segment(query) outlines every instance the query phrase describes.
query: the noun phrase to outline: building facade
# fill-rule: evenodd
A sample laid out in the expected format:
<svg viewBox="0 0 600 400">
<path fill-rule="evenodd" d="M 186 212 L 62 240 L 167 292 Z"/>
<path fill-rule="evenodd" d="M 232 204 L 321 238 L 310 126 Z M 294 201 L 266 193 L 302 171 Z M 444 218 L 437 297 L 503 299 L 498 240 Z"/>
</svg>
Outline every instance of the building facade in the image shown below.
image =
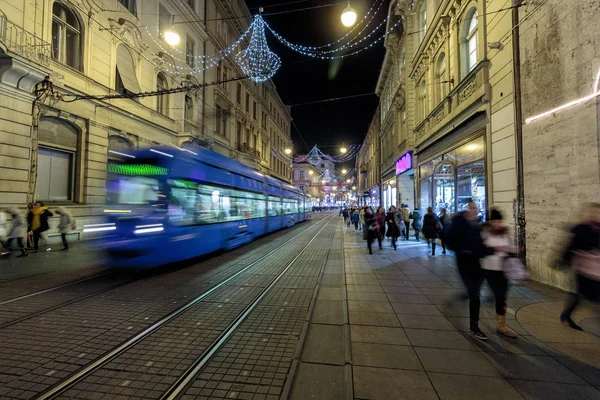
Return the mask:
<svg viewBox="0 0 600 400">
<path fill-rule="evenodd" d="M 376 110 L 373 119 L 369 125 L 367 133 L 356 159 L 356 169 L 358 172 L 358 196 L 362 205 L 370 205 L 375 207 L 380 204 L 381 196 L 381 178 L 380 129 L 381 125 L 380 110 L 381 106 L 379 105 Z"/>
<path fill-rule="evenodd" d="M 310 196 L 314 206 L 322 205 L 325 198 L 324 190 L 319 186 L 317 186 L 318 182 L 318 178 L 322 172 L 313 164 L 306 162 L 298 163 L 293 164 L 293 171 L 292 176 L 293 182 L 293 186 L 299 188 L 304 193 Z"/>
<path fill-rule="evenodd" d="M 597 22 L 600 17 L 600 4 L 593 0 L 582 0 L 574 2 L 549 1 L 544 8 L 537 8 L 534 2 L 521 8 L 519 32 L 520 38 L 520 76 L 522 92 L 523 136 L 522 150 L 523 154 L 527 256 L 527 265 L 534 279 L 565 289 L 573 289 L 572 273 L 555 269 L 558 257 L 564 248 L 569 226 L 580 221 L 587 202 L 598 202 L 600 195 L 599 147 L 600 143 L 600 105 L 599 98 L 600 60 L 597 55 L 600 51 Z M 552 111 L 570 103 L 574 105 L 557 112 Z"/>
<path fill-rule="evenodd" d="M 264 173 L 291 182 L 291 163 L 270 149 L 287 147 L 290 143 L 290 115 L 270 82 L 259 84 L 246 80 L 223 82 L 195 90 L 156 96 L 109 99 L 86 99 L 74 101 L 74 96 L 132 94 L 226 81 L 242 75 L 232 58 L 237 48 L 228 56 L 215 59 L 215 54 L 232 46 L 251 23 L 251 14 L 243 1 L 186 0 L 40 0 L 27 2 L 0 0 L 0 193 L 0 207 L 23 204 L 33 200 L 69 207 L 81 226 L 102 215 L 106 202 L 107 165 L 132 149 L 171 145 L 175 151 L 190 144 L 205 146 L 244 163 Z M 173 26 L 181 38 L 179 45 L 170 47 L 164 39 L 164 31 Z M 42 90 L 51 84 L 54 95 Z"/>
</svg>

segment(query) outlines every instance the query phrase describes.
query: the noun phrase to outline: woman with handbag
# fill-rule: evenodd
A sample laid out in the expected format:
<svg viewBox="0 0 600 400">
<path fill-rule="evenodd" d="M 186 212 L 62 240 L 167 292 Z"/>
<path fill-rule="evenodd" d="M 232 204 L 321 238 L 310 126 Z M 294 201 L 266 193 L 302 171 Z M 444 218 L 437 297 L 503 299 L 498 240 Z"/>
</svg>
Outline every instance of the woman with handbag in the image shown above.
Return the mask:
<svg viewBox="0 0 600 400">
<path fill-rule="evenodd" d="M 582 297 L 595 302 L 600 302 L 600 203 L 594 203 L 589 206 L 586 218 L 583 222 L 575 227 L 572 231 L 572 238 L 568 247 L 563 256 L 563 264 L 574 268 L 576 276 L 576 292 L 572 294 L 560 318 L 561 322 L 576 330 L 584 330 L 572 320 L 572 314 L 580 303 Z"/>
<path fill-rule="evenodd" d="M 375 216 L 371 207 L 366 207 L 364 216 L 365 222 L 365 228 L 364 232 L 366 233 L 366 237 L 369 253 L 369 254 L 373 254 L 372 251 L 372 244 L 374 240 L 378 237 L 378 232 L 377 221 Z"/>
<path fill-rule="evenodd" d="M 397 247 L 396 242 L 401 233 L 400 226 L 400 221 L 397 214 L 395 206 L 391 206 L 386 216 L 388 227 L 387 231 L 387 235 L 391 238 L 392 242 L 392 246 L 396 251 Z"/>
<path fill-rule="evenodd" d="M 503 217 L 500 211 L 493 208 L 490 212 L 490 221 L 485 226 L 482 232 L 482 238 L 485 246 L 494 252 L 488 255 L 482 259 L 481 264 L 484 279 L 487 281 L 495 297 L 496 325 L 496 331 L 501 334 L 508 337 L 516 338 L 517 334 L 506 325 L 506 312 L 508 285 L 508 280 L 505 274 L 504 267 L 506 261 L 510 255 L 515 253 L 516 249 L 513 244 L 508 234 L 508 229 L 503 221 Z"/>
<path fill-rule="evenodd" d="M 439 218 L 433 212 L 433 208 L 428 206 L 427 213 L 423 219 L 423 226 L 422 230 L 423 234 L 426 239 L 428 246 L 431 246 L 432 250 L 431 256 L 435 256 L 436 243 L 436 239 L 438 238 L 441 231 L 441 224 Z"/>
<path fill-rule="evenodd" d="M 375 215 L 376 220 L 377 224 L 378 235 L 377 238 L 380 250 L 381 249 L 383 249 L 382 244 L 383 240 L 386 230 L 386 215 L 387 217 L 385 210 L 383 206 L 379 206 Z"/>
</svg>

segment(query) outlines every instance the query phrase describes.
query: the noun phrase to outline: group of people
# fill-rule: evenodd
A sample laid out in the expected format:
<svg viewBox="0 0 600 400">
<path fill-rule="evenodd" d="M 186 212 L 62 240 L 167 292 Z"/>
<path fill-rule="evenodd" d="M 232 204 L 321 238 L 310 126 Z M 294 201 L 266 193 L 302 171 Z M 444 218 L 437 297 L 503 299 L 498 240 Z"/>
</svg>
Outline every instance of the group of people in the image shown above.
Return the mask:
<svg viewBox="0 0 600 400">
<path fill-rule="evenodd" d="M 44 233 L 50 229 L 49 219 L 55 215 L 41 202 L 27 204 L 26 216 L 24 217 L 19 209 L 15 207 L 10 208 L 5 212 L 0 211 L 0 244 L 2 248 L 1 254 L 5 257 L 9 256 L 12 251 L 14 241 L 22 254 L 16 257 L 26 257 L 29 249 L 35 252 L 39 250 L 40 239 Z M 60 233 L 63 246 L 63 250 L 68 250 L 69 246 L 65 235 L 75 228 L 75 222 L 70 213 L 63 207 L 58 207 L 55 212 L 60 217 L 58 223 L 57 228 Z"/>
<path fill-rule="evenodd" d="M 516 265 L 526 273 L 524 268 L 517 257 L 517 250 L 500 210 L 493 208 L 488 212 L 488 221 L 481 224 L 477 204 L 469 199 L 466 211 L 455 214 L 452 218 L 444 208 L 438 217 L 430 206 L 423 218 L 417 208 L 411 214 L 403 204 L 399 210 L 392 206 L 387 211 L 381 206 L 374 212 L 370 206 L 343 212 L 344 217 L 350 219 L 357 215 L 363 230 L 363 237 L 367 242 L 369 254 L 373 254 L 372 245 L 376 239 L 381 250 L 384 236 L 390 237 L 393 249 L 397 249 L 397 240 L 401 235 L 408 239 L 408 229 L 410 221 L 418 241 L 421 231 L 431 248 L 431 254 L 435 256 L 436 242 L 440 238 L 444 255 L 447 248 L 454 251 L 459 274 L 465 286 L 469 302 L 470 331 L 480 340 L 487 340 L 487 335 L 479 328 L 480 308 L 481 304 L 480 295 L 482 284 L 487 282 L 494 296 L 497 332 L 511 338 L 518 336 L 506 323 L 507 296 L 509 287 L 509 265 Z M 565 309 L 561 315 L 561 321 L 574 329 L 582 330 L 572 319 L 572 314 L 583 298 L 589 299 L 596 302 L 600 302 L 600 204 L 592 205 L 584 222 L 573 229 L 571 241 L 562 258 L 563 264 L 574 268 L 576 275 L 577 291 L 570 298 Z"/>
</svg>

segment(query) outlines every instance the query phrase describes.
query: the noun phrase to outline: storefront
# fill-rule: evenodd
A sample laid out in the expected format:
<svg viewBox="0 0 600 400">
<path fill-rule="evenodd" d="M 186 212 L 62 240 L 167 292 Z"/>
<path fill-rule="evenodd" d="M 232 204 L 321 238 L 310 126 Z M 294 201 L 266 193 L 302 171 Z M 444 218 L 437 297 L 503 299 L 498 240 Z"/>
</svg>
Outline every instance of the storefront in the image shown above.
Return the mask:
<svg viewBox="0 0 600 400">
<path fill-rule="evenodd" d="M 396 182 L 395 177 L 383 183 L 383 189 L 382 204 L 387 211 L 393 204 L 395 206 L 397 202 L 397 193 Z"/>
<path fill-rule="evenodd" d="M 439 214 L 440 210 L 444 208 L 451 214 L 466 210 L 468 199 L 473 199 L 477 204 L 480 210 L 480 218 L 484 221 L 487 202 L 486 192 L 487 188 L 485 158 L 485 143 L 483 135 L 454 145 L 428 158 L 419 156 L 418 171 L 418 204 L 423 211 L 432 206 L 435 213 Z"/>
<path fill-rule="evenodd" d="M 410 209 L 413 209 L 415 204 L 414 197 L 414 183 L 413 152 L 407 152 L 395 162 L 396 184 L 398 197 L 396 206 L 398 207 L 402 204 L 408 204 Z"/>
<path fill-rule="evenodd" d="M 365 205 L 367 205 L 375 208 L 379 206 L 381 203 L 380 204 L 381 199 L 380 194 L 380 187 L 379 185 L 375 185 L 367 191 L 366 191 L 364 195 L 365 199 Z"/>
</svg>

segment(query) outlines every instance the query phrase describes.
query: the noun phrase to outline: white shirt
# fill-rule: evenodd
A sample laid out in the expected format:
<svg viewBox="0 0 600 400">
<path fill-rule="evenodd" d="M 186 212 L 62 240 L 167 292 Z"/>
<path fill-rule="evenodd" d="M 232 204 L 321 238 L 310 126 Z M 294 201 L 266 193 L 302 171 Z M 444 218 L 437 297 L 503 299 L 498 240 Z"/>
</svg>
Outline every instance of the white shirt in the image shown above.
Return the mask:
<svg viewBox="0 0 600 400">
<path fill-rule="evenodd" d="M 513 245 L 507 235 L 496 235 L 484 234 L 484 244 L 488 247 L 496 249 L 496 251 L 493 255 L 486 256 L 482 261 L 481 264 L 482 269 L 489 270 L 500 271 L 504 271 L 504 263 L 505 259 L 509 254 L 503 251 L 498 251 L 497 249 L 501 247 L 510 247 Z"/>
</svg>

